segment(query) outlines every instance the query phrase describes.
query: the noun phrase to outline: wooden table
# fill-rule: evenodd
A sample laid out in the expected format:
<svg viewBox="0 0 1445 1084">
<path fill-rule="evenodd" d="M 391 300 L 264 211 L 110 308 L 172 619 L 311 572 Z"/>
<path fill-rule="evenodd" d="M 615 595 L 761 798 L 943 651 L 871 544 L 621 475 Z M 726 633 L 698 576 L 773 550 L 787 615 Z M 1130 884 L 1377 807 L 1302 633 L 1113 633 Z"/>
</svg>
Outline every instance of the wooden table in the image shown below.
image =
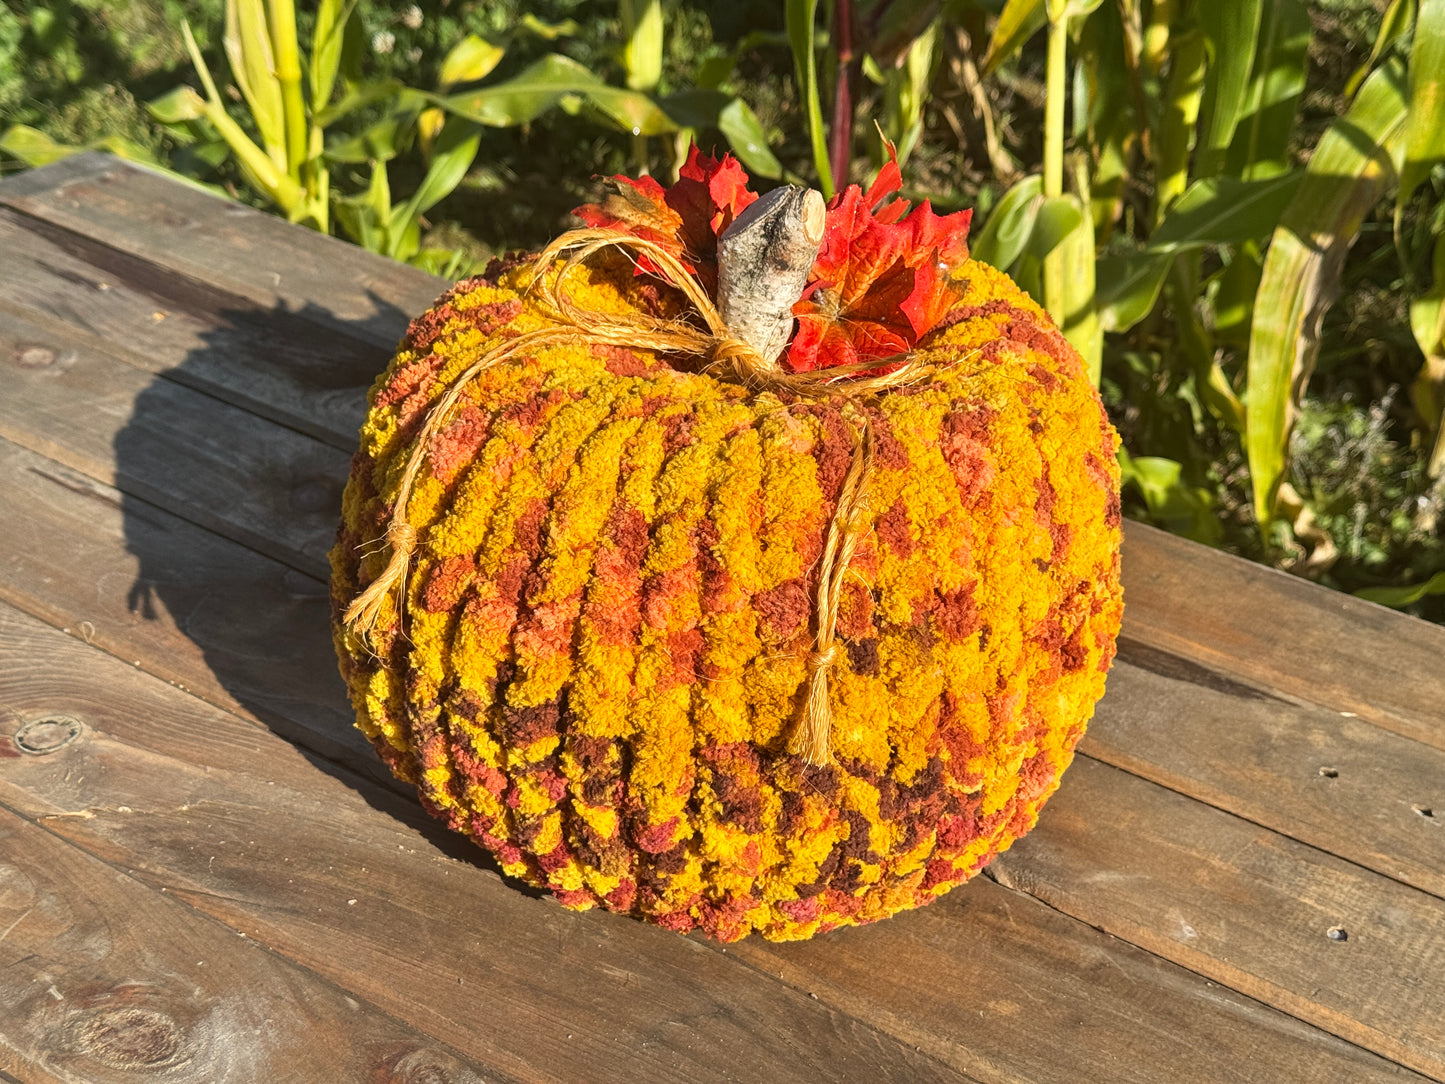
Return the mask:
<svg viewBox="0 0 1445 1084">
<path fill-rule="evenodd" d="M 976 879 L 928 908 L 805 943 L 715 945 L 600 912 L 574 914 L 503 882 L 477 849 L 439 828 L 386 774 L 353 727 L 329 641 L 324 562 L 367 385 L 405 326 L 442 288 L 438 280 L 105 157 L 87 154 L 0 183 L 0 984 L 0 1078 L 24 1081 L 956 1081 L 1351 1081 L 1445 1075 L 1445 631 L 1133 524 L 1125 542 L 1127 614 L 1119 660 L 1080 754 L 1035 832 Z"/>
</svg>

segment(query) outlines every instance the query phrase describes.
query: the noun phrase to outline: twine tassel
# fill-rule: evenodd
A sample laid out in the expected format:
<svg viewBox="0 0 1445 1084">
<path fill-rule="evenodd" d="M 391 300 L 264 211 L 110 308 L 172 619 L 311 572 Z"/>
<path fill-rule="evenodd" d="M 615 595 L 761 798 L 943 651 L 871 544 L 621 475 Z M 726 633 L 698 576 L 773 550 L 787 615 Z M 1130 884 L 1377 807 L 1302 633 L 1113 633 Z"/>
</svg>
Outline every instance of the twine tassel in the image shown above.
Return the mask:
<svg viewBox="0 0 1445 1084">
<path fill-rule="evenodd" d="M 404 604 L 405 581 L 410 559 L 416 547 L 417 533 L 398 512 L 387 528 L 385 540 L 391 549 L 391 557 L 380 575 L 352 601 L 345 612 L 343 619 L 346 626 L 368 639 L 379 620 L 385 599 L 394 587 L 398 589 L 397 610 L 400 614 Z"/>
<path fill-rule="evenodd" d="M 871 423 L 865 416 L 829 527 L 821 562 L 815 609 L 816 628 L 815 648 L 808 658 L 809 689 L 799 725 L 789 746 L 790 752 L 802 756 L 808 765 L 818 767 L 829 765 L 832 759 L 831 736 L 832 725 L 829 672 L 840 652 L 835 640 L 837 615 L 845 576 L 862 534 L 865 519 L 867 485 L 873 469 L 875 445 Z"/>
</svg>

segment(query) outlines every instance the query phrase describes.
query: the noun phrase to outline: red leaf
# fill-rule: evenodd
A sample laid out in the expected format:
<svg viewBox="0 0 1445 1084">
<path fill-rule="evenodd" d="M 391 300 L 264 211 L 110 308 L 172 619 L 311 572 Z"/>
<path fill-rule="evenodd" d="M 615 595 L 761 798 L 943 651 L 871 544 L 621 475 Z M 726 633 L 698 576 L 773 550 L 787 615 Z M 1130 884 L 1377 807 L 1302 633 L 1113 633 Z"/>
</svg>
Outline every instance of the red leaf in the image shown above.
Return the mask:
<svg viewBox="0 0 1445 1084">
<path fill-rule="evenodd" d="M 729 154 L 718 160 L 701 153 L 695 144 L 690 147 L 688 160 L 679 171 L 679 181 L 666 190 L 666 202 L 678 215 L 681 221 L 678 236 L 689 259 L 695 262 L 715 261 L 717 239 L 742 210 L 759 197 L 746 188 L 749 179 L 738 161 Z"/>
<path fill-rule="evenodd" d="M 896 160 L 889 160 L 866 193 L 854 184 L 833 198 L 828 207 L 824 241 L 811 274 L 811 284 L 794 310 L 799 326 L 784 362 L 790 370 L 800 372 L 886 357 L 909 350 L 941 320 L 959 295 L 948 271 L 968 258 L 967 233 L 972 211 L 936 216 L 927 201 L 910 210 L 906 199 L 891 199 L 903 183 Z"/>
<path fill-rule="evenodd" d="M 718 160 L 703 154 L 693 144 L 676 184 L 666 188 L 648 175 L 635 180 L 618 175 L 610 179 L 611 190 L 602 203 L 582 205 L 573 212 L 590 226 L 613 229 L 657 242 L 672 251 L 711 290 L 716 281 L 716 239 L 744 208 L 759 197 L 747 188 L 748 178 L 738 161 L 728 154 Z M 645 260 L 639 262 L 639 273 L 654 270 Z"/>
<path fill-rule="evenodd" d="M 591 227 L 612 229 L 648 239 L 681 253 L 677 235 L 683 224 L 681 216 L 666 203 L 666 192 L 656 180 L 649 176 L 633 179 L 618 175 L 609 179 L 610 191 L 601 204 L 586 204 L 575 209 L 573 213 Z"/>
</svg>

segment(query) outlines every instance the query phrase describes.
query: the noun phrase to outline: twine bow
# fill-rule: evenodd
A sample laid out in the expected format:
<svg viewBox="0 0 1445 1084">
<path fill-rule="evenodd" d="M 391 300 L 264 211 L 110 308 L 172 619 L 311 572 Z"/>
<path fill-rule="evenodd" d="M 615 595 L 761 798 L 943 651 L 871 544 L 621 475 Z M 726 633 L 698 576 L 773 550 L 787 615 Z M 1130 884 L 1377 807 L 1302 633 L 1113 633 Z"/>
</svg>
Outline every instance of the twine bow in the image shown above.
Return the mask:
<svg viewBox="0 0 1445 1084">
<path fill-rule="evenodd" d="M 455 378 L 431 407 L 412 445 L 394 502 L 383 542 L 392 551 L 386 567 L 345 610 L 344 625 L 375 649 L 372 638 L 388 596 L 396 590 L 398 616 L 403 612 L 409 563 L 417 543 L 417 532 L 406 519 L 407 505 L 432 437 L 446 424 L 462 393 L 481 372 L 530 350 L 569 343 L 603 344 L 708 358 L 709 368 L 758 391 L 785 392 L 807 399 L 843 399 L 843 415 L 856 425 L 854 449 L 822 550 L 814 609 L 814 646 L 807 662 L 810 688 L 788 749 L 815 767 L 829 764 L 832 758 L 829 672 L 841 654 L 834 634 L 844 577 L 866 525 L 866 493 L 875 455 L 875 439 L 869 419 L 852 405 L 885 390 L 918 382 L 934 369 L 912 354 L 803 373 L 789 373 L 732 334 L 705 289 L 673 252 L 650 240 L 606 229 L 573 230 L 554 241 L 536 260 L 531 288 L 552 311 L 554 324 L 519 334 L 480 357 Z M 634 260 L 645 258 L 656 275 L 682 292 L 692 306 L 686 318 L 666 319 L 635 311 L 620 315 L 577 308 L 560 289 L 566 275 L 599 252 L 620 250 Z M 886 365 L 894 367 L 881 375 L 857 376 Z M 560 262 L 556 275 L 547 273 Z"/>
</svg>

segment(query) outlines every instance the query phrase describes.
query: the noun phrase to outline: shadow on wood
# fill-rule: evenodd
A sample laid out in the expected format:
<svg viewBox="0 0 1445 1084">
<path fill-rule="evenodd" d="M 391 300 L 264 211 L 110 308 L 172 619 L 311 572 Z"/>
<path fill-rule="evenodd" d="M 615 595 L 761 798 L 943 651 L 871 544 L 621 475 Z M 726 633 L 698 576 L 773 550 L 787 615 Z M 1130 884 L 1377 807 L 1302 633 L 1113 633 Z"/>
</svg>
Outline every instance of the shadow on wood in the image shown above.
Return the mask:
<svg viewBox="0 0 1445 1084">
<path fill-rule="evenodd" d="M 129 419 L 115 432 L 113 448 L 126 548 L 139 564 L 126 596 L 130 612 L 178 641 L 177 650 L 199 652 L 225 697 L 302 750 L 320 769 L 352 785 L 362 776 L 411 797 L 412 788 L 391 778 L 364 737 L 356 729 L 331 642 L 327 552 L 332 544 L 349 460 L 336 446 L 346 440 L 342 422 L 318 436 L 282 422 L 338 390 L 349 400 L 337 413 L 361 419 L 368 382 L 385 366 L 389 354 L 375 345 L 377 325 L 391 327 L 398 340 L 406 328 L 406 315 L 372 295 L 377 312 L 355 336 L 334 329 L 338 319 L 315 305 L 263 307 L 238 297 L 204 312 L 203 345 L 188 351 L 182 364 L 151 379 L 133 399 Z M 441 851 L 495 871 L 491 857 L 430 819 L 414 804 L 388 802 L 370 786 L 356 787 L 373 805 L 423 828 Z M 286 392 L 277 374 L 294 386 L 292 401 L 257 403 L 261 393 Z M 169 319 L 183 299 L 167 297 Z M 197 390 L 206 395 L 205 409 L 197 411 Z M 539 892 L 516 881 L 515 887 L 534 896 Z M 215 302 L 213 287 L 202 301 Z"/>
</svg>

